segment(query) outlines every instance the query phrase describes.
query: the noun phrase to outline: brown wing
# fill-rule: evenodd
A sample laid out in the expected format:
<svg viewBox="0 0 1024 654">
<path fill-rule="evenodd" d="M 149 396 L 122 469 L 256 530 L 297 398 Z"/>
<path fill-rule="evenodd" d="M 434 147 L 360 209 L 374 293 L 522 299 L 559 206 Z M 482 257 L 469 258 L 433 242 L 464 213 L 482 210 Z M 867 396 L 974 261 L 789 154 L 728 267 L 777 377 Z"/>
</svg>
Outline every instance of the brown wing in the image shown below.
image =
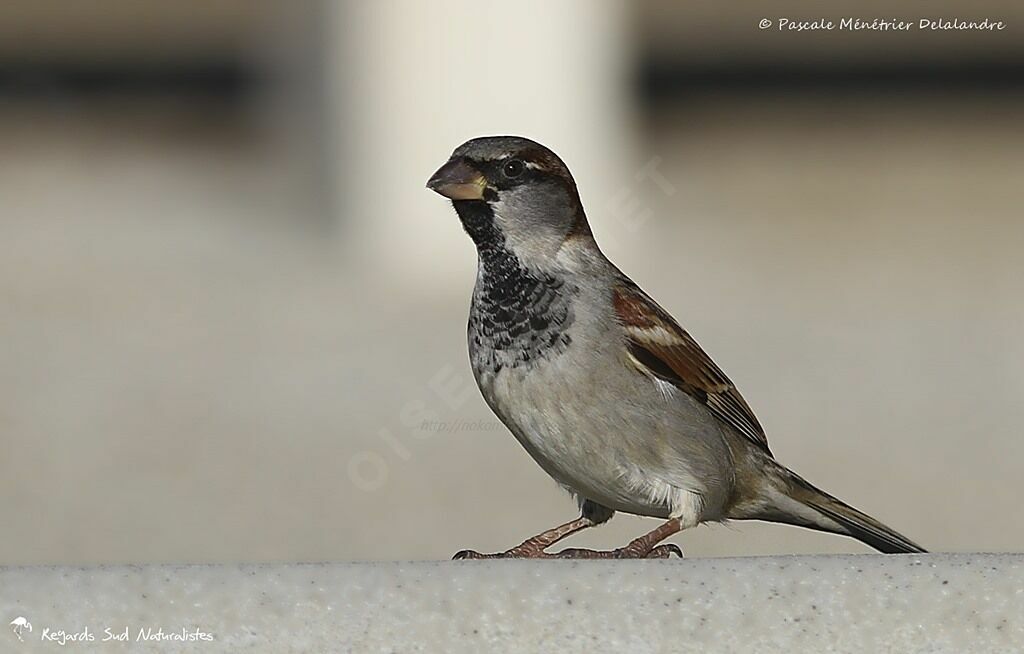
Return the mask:
<svg viewBox="0 0 1024 654">
<path fill-rule="evenodd" d="M 717 417 L 738 431 L 770 455 L 767 439 L 763 429 L 750 408 L 732 383 L 689 334 L 680 327 L 672 317 L 635 285 L 625 283 L 615 289 L 613 300 L 617 317 L 626 330 L 631 355 L 646 372 L 670 383 L 704 403 Z"/>
</svg>

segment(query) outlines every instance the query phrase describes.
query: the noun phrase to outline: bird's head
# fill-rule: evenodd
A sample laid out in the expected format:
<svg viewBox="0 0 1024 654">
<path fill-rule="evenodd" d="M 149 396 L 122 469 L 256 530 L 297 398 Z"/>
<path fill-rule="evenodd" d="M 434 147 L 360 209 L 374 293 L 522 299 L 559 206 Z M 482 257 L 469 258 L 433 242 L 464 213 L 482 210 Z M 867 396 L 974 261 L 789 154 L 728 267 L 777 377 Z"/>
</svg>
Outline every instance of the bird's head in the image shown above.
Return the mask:
<svg viewBox="0 0 1024 654">
<path fill-rule="evenodd" d="M 481 250 L 499 243 L 519 254 L 542 256 L 555 253 L 567 237 L 576 234 L 590 234 L 573 177 L 561 159 L 549 149 L 529 139 L 513 136 L 478 137 L 459 146 L 447 161 L 427 182 L 427 187 L 451 200 L 467 232 Z"/>
</svg>

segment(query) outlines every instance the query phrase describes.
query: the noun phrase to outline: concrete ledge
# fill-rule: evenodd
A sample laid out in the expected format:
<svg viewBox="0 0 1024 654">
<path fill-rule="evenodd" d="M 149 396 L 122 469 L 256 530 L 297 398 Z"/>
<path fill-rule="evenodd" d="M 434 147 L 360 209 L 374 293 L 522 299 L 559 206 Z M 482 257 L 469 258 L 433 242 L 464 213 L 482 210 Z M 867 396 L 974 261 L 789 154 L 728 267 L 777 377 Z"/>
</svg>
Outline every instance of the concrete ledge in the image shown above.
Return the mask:
<svg viewBox="0 0 1024 654">
<path fill-rule="evenodd" d="M 293 652 L 536 652 L 1016 652 L 1024 650 L 1024 555 L 864 555 L 632 562 L 568 561 L 426 562 L 421 563 L 0 568 L 0 652 L 83 651 Z M 93 640 L 58 643 L 60 631 L 80 635 L 87 629 Z M 22 644 L 9 623 L 20 617 L 33 628 L 21 627 Z M 127 627 L 128 642 L 102 641 L 108 633 L 122 635 Z M 146 633 L 160 640 L 139 640 Z"/>
</svg>

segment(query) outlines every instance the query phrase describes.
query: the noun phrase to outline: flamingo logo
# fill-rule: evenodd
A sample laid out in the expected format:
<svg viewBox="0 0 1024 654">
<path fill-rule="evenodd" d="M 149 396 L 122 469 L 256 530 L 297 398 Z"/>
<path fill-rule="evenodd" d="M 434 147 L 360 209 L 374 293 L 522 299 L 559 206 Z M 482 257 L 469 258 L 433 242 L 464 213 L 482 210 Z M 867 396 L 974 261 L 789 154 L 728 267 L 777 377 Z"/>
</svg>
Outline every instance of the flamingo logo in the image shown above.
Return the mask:
<svg viewBox="0 0 1024 654">
<path fill-rule="evenodd" d="M 26 630 L 31 633 L 33 629 L 31 623 L 24 617 L 19 616 L 14 620 L 10 622 L 10 626 L 21 642 L 24 642 L 23 635 L 24 631 Z"/>
</svg>

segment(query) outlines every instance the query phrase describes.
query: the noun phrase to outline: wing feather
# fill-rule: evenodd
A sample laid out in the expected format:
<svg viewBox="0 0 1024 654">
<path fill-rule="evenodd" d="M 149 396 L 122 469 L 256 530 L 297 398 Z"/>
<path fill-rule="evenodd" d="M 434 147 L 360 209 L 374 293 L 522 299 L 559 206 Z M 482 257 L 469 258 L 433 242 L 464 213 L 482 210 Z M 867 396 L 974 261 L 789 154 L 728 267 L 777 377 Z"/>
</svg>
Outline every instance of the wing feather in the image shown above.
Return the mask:
<svg viewBox="0 0 1024 654">
<path fill-rule="evenodd" d="M 714 415 L 750 440 L 767 453 L 771 454 L 765 433 L 749 406 L 734 385 L 688 333 L 680 327 L 672 317 L 640 289 L 631 283 L 624 283 L 615 289 L 613 299 L 616 314 L 626 333 L 631 354 L 646 372 L 673 385 L 704 403 Z"/>
</svg>

